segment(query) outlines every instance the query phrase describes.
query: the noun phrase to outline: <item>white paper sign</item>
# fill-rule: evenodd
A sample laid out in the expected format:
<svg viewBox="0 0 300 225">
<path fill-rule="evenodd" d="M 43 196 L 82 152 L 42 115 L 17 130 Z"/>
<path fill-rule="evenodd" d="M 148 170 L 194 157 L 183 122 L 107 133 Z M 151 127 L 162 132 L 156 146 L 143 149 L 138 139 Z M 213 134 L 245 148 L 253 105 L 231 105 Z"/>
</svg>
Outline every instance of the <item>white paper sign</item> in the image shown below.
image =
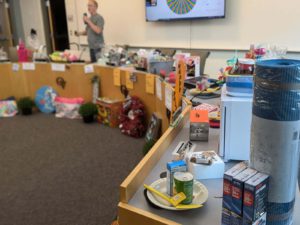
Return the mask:
<svg viewBox="0 0 300 225">
<path fill-rule="evenodd" d="M 52 63 L 51 66 L 52 71 L 61 72 L 65 72 L 66 68 L 66 65 L 64 64 Z"/>
<path fill-rule="evenodd" d="M 157 76 L 156 79 L 156 95 L 159 100 L 162 100 L 162 92 L 161 85 L 161 81 L 160 77 Z"/>
<path fill-rule="evenodd" d="M 15 72 L 19 71 L 20 67 L 18 63 L 13 63 L 12 66 L 12 70 Z"/>
<path fill-rule="evenodd" d="M 84 67 L 84 71 L 86 74 L 90 73 L 94 73 L 94 65 L 90 64 L 91 65 L 85 65 Z"/>
<path fill-rule="evenodd" d="M 25 70 L 29 70 L 34 71 L 35 69 L 35 64 L 33 63 L 22 63 L 22 69 Z"/>
<path fill-rule="evenodd" d="M 165 87 L 165 105 L 167 108 L 168 109 L 171 111 L 172 111 L 173 94 L 173 90 L 171 86 L 167 85 Z"/>
</svg>

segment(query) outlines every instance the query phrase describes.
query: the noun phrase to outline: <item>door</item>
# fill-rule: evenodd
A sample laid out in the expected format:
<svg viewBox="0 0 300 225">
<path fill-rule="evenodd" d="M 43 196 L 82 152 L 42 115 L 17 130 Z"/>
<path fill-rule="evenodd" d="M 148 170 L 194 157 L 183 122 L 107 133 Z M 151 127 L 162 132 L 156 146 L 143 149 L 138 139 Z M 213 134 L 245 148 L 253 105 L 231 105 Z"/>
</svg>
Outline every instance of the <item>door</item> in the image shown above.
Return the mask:
<svg viewBox="0 0 300 225">
<path fill-rule="evenodd" d="M 48 14 L 50 27 L 51 35 L 51 39 L 52 45 L 54 50 L 63 51 L 69 48 L 69 41 L 68 30 L 67 19 L 65 1 L 61 0 L 49 0 L 48 3 Z"/>
<path fill-rule="evenodd" d="M 9 7 L 8 3 L 4 0 L 0 0 L 0 47 L 4 47 L 4 49 L 7 53 L 10 46 L 11 47 L 13 44 L 12 36 L 11 32 L 11 28 L 9 18 Z"/>
</svg>

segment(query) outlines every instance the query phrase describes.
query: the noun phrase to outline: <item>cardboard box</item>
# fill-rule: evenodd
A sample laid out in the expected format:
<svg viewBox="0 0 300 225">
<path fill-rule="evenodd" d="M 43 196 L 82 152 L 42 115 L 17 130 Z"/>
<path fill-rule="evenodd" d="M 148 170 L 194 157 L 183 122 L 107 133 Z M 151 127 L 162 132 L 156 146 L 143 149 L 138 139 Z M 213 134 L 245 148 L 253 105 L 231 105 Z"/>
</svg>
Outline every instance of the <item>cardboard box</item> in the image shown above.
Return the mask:
<svg viewBox="0 0 300 225">
<path fill-rule="evenodd" d="M 98 98 L 97 101 L 98 114 L 97 118 L 98 122 L 111 127 L 118 127 L 119 125 L 119 117 L 122 106 L 122 101 L 118 100 L 113 100 L 106 98 Z"/>
<path fill-rule="evenodd" d="M 208 111 L 206 110 L 192 110 L 190 116 L 190 140 L 193 141 L 208 141 L 209 135 L 209 120 Z"/>
<path fill-rule="evenodd" d="M 269 176 L 265 174 L 261 173 L 258 173 L 247 181 L 246 180 L 244 188 L 243 209 L 243 221 L 245 221 L 245 224 L 251 224 L 257 220 L 263 215 L 266 213 L 267 209 L 268 192 L 269 188 Z"/>
<path fill-rule="evenodd" d="M 223 208 L 222 211 L 222 219 L 221 224 L 224 225 L 231 225 L 231 211 L 225 208 Z"/>
<path fill-rule="evenodd" d="M 242 225 L 243 221 L 242 217 L 239 215 L 233 212 L 231 212 L 231 225 Z"/>
<path fill-rule="evenodd" d="M 246 221 L 243 217 L 243 224 L 241 225 L 266 225 L 267 223 L 267 213 L 264 213 L 262 216 L 255 221 L 254 222 L 247 220 Z"/>
<path fill-rule="evenodd" d="M 176 161 L 183 160 L 188 161 L 189 157 L 194 151 L 196 147 L 196 144 L 191 143 L 193 142 L 187 141 L 188 142 L 181 141 L 177 146 L 173 152 L 172 153 L 172 161 Z"/>
<path fill-rule="evenodd" d="M 243 216 L 243 202 L 244 190 L 244 186 L 245 182 L 255 175 L 257 172 L 256 170 L 249 168 L 246 169 L 233 178 L 232 183 L 232 207 L 231 211 L 240 216 Z"/>
<path fill-rule="evenodd" d="M 225 172 L 223 180 L 223 208 L 230 210 L 232 209 L 232 183 L 233 177 L 237 176 L 240 173 L 247 168 L 247 164 L 244 162 L 243 162 L 236 165 L 227 171 Z"/>
<path fill-rule="evenodd" d="M 200 152 L 196 152 L 190 155 L 190 157 L 188 160 L 188 168 L 190 172 L 194 175 L 194 179 L 198 180 L 209 179 L 218 179 L 223 178 L 225 167 L 225 165 L 222 159 L 213 151 L 208 151 L 202 152 L 204 151 Z M 190 161 L 193 159 L 194 154 L 200 155 L 205 153 L 211 155 L 211 164 L 207 165 L 203 164 L 198 164 Z"/>
</svg>

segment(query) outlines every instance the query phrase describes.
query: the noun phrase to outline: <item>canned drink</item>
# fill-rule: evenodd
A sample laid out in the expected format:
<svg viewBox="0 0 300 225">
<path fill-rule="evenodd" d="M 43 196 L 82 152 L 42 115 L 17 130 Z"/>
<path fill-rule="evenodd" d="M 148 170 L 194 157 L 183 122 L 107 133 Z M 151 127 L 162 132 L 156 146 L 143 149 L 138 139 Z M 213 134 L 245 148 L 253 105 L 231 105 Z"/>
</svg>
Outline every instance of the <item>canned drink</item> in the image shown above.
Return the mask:
<svg viewBox="0 0 300 225">
<path fill-rule="evenodd" d="M 193 190 L 194 178 L 192 174 L 188 172 L 177 172 L 174 174 L 174 178 L 175 188 L 177 192 L 178 193 L 182 192 L 186 195 L 186 199 L 182 202 L 180 203 L 187 205 L 192 203 L 193 199 Z"/>
</svg>

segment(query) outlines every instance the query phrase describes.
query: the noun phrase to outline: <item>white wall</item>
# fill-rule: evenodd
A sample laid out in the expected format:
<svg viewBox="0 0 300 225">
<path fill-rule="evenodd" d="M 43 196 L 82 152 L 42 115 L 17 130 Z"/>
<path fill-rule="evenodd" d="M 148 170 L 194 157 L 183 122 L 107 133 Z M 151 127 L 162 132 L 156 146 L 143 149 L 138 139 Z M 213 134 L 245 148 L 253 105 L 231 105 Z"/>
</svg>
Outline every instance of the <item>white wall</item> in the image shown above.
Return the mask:
<svg viewBox="0 0 300 225">
<path fill-rule="evenodd" d="M 25 39 L 29 36 L 31 28 L 33 28 L 37 31 L 39 38 L 40 42 L 44 45 L 46 42 L 45 33 L 44 29 L 42 12 L 41 7 L 41 1 L 37 0 L 19 0 L 20 4 L 21 14 L 23 26 L 24 31 Z"/>
<path fill-rule="evenodd" d="M 289 50 L 300 51 L 300 31 L 299 27 L 300 15 L 299 11 L 300 5 L 300 1 L 296 0 L 283 1 L 279 0 L 227 0 L 227 6 L 226 19 L 165 22 L 145 22 L 145 0 L 132 0 L 128 1 L 120 0 L 97 0 L 100 4 L 99 12 L 105 19 L 105 26 L 104 33 L 107 44 L 127 44 L 135 46 L 175 47 L 189 48 L 222 49 L 233 50 L 232 52 L 222 51 L 213 51 L 207 63 L 205 73 L 212 75 L 216 75 L 220 67 L 224 65 L 226 60 L 234 55 L 235 49 L 248 49 L 251 43 L 268 43 L 288 46 Z M 69 3 L 66 8 L 74 8 L 70 2 L 75 2 L 77 12 L 70 10 L 68 12 L 77 16 L 77 26 L 81 31 L 84 27 L 82 20 L 82 14 L 87 11 L 87 1 L 77 0 L 67 0 Z M 86 44 L 86 40 L 82 38 L 80 42 Z"/>
</svg>

